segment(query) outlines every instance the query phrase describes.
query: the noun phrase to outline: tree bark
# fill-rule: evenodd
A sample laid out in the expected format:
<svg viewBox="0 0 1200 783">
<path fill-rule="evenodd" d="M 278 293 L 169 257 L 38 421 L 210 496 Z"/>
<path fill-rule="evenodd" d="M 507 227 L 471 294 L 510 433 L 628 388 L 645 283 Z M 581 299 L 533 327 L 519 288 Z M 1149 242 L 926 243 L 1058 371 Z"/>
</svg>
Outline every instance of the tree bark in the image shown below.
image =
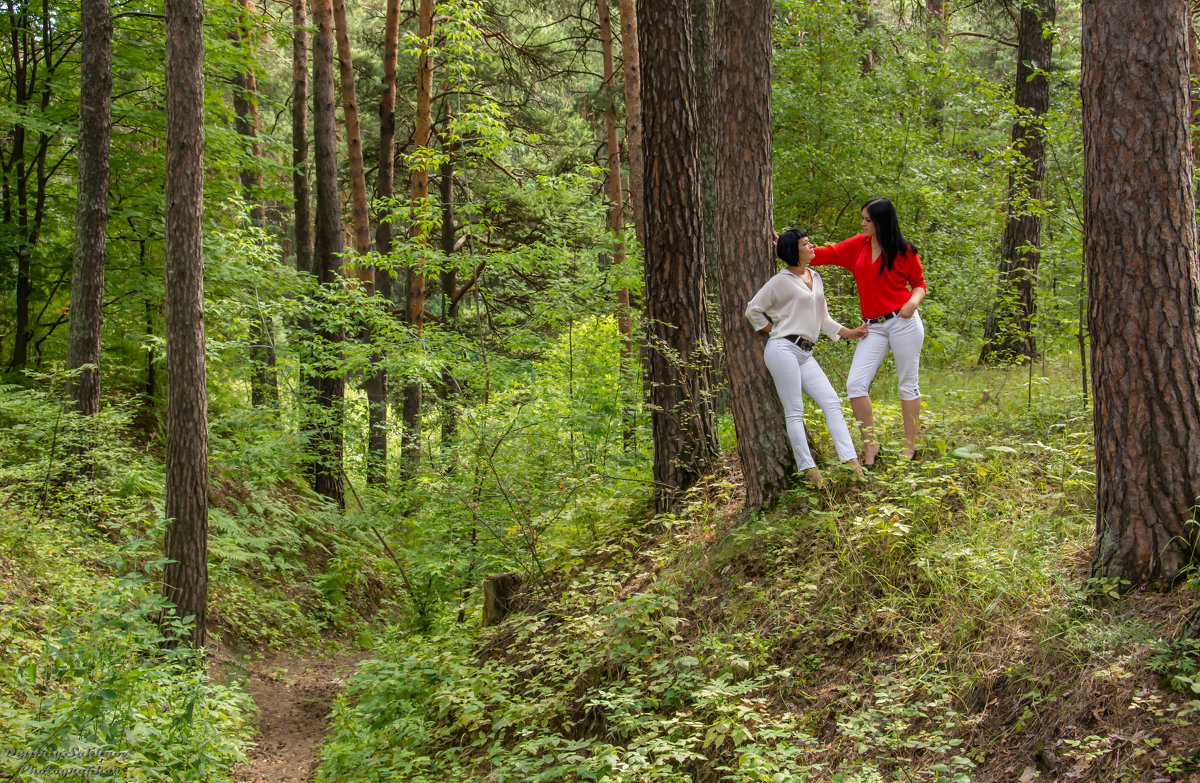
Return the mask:
<svg viewBox="0 0 1200 783">
<path fill-rule="evenodd" d="M 257 102 L 257 80 L 253 70 L 254 53 L 251 47 L 251 21 L 254 11 L 253 0 L 242 0 L 243 8 L 241 25 L 230 33 L 230 37 L 241 49 L 242 66 L 233 74 L 235 121 L 235 129 L 243 140 L 243 166 L 239 175 L 244 198 L 250 207 L 250 218 L 253 225 L 262 227 L 265 221 L 265 211 L 262 205 L 262 178 L 260 165 L 262 146 L 258 139 L 259 113 Z M 256 308 L 250 322 L 251 358 L 251 402 L 254 407 L 278 403 L 278 386 L 275 374 L 276 354 L 271 334 L 270 322 L 260 308 Z"/>
<path fill-rule="evenodd" d="M 16 219 L 16 285 L 14 350 L 9 370 L 23 370 L 28 362 L 36 326 L 30 319 L 31 298 L 33 294 L 33 252 L 40 238 L 51 175 L 46 164 L 52 136 L 45 130 L 37 132 L 31 160 L 27 160 L 31 130 L 20 120 L 11 128 L 12 152 L 5 166 L 5 199 L 4 222 L 11 224 Z M 73 45 L 69 36 L 60 36 L 47 6 L 43 5 L 40 19 L 31 15 L 27 2 L 9 3 L 7 15 L 13 58 L 9 66 L 11 89 L 9 100 L 16 104 L 15 111 L 18 117 L 26 112 L 46 114 L 50 110 L 56 68 L 65 60 L 60 51 L 63 45 Z M 10 171 L 15 186 L 16 208 L 14 217 L 8 206 Z"/>
<path fill-rule="evenodd" d="M 81 0 L 80 115 L 78 153 L 78 179 L 67 353 L 67 370 L 80 372 L 68 381 L 68 396 L 76 412 L 90 417 L 99 411 L 101 343 L 110 167 L 112 69 L 111 62 L 113 24 L 108 0 Z M 89 459 L 88 475 L 93 473 L 94 462 Z"/>
<path fill-rule="evenodd" d="M 1186 1 L 1128 3 L 1123 0 L 1085 0 L 1083 5 L 1082 82 L 1085 171 L 1085 261 L 1089 278 L 1088 321 L 1091 344 L 1097 477 L 1097 538 L 1091 573 L 1098 578 L 1127 580 L 1128 585 L 1169 585 L 1196 556 L 1195 508 L 1200 490 L 1200 277 L 1190 141 L 1187 27 L 1190 20 Z"/>
<path fill-rule="evenodd" d="M 167 350 L 166 490 L 165 511 L 169 521 L 165 538 L 164 596 L 176 606 L 179 618 L 193 616 L 190 645 L 201 648 L 206 642 L 208 453 L 202 244 L 204 149 L 204 8 L 202 0 L 166 0 L 166 116 L 165 327 Z"/>
<path fill-rule="evenodd" d="M 377 187 L 378 197 L 386 202 L 394 197 L 394 150 L 396 85 L 399 27 L 399 0 L 387 0 L 383 56 L 383 80 L 379 112 L 380 122 L 380 142 Z M 373 371 L 364 384 L 368 400 L 368 435 L 366 469 L 368 485 L 382 489 L 387 483 L 388 440 L 387 435 L 388 407 L 388 377 L 383 365 L 386 355 L 381 348 L 372 358 Z M 393 238 L 390 216 L 384 206 L 378 215 L 376 233 L 376 251 L 385 257 L 392 252 Z M 374 272 L 375 290 L 385 301 L 390 302 L 392 297 L 392 278 L 390 269 L 375 267 Z"/>
<path fill-rule="evenodd" d="M 370 252 L 371 244 L 369 218 L 365 179 L 365 169 L 359 120 L 345 0 L 332 0 L 338 57 L 350 184 L 355 253 L 363 257 Z M 373 291 L 373 281 L 369 266 L 364 267 L 363 262 L 355 259 L 355 274 Z"/>
<path fill-rule="evenodd" d="M 310 191 L 308 169 L 308 46 L 306 0 L 293 0 L 292 144 L 294 221 L 294 244 L 297 272 L 312 273 L 313 267 L 312 215 L 310 208 Z"/>
<path fill-rule="evenodd" d="M 701 220 L 700 165 L 696 86 L 692 50 L 692 19 L 689 5 L 643 0 L 638 5 L 640 59 L 642 67 L 642 96 L 657 109 L 645 115 L 645 234 L 644 261 L 649 397 L 654 443 L 654 477 L 656 484 L 656 506 L 661 510 L 701 477 L 716 453 L 715 427 L 711 409 L 709 376 L 710 348 L 704 286 L 704 264 Z"/>
<path fill-rule="evenodd" d="M 1043 120 L 1050 103 L 1048 72 L 1051 65 L 1053 38 L 1046 34 L 1053 28 L 1056 12 L 1056 0 L 1028 0 L 1021 7 L 1018 34 L 1017 69 L 1014 96 L 1018 116 L 1013 126 L 1011 144 L 1017 159 L 1008 184 L 1008 213 L 1001 248 L 997 298 L 986 324 L 980 362 L 1011 362 L 1019 357 L 1036 358 L 1037 348 L 1033 327 L 1036 314 L 1036 284 L 1040 262 L 1041 214 L 1046 168 L 1046 146 Z"/>
<path fill-rule="evenodd" d="M 311 5 L 315 30 L 313 41 L 313 114 L 316 191 L 313 271 L 325 289 L 341 284 L 339 255 L 343 247 L 343 228 L 337 174 L 336 106 L 334 84 L 334 39 L 331 0 L 314 0 Z M 313 324 L 318 350 L 313 381 L 318 421 L 315 426 L 311 452 L 311 474 L 314 490 L 343 508 L 345 504 L 342 473 L 343 447 L 342 427 L 344 395 L 344 378 L 338 367 L 345 330 L 336 324 Z"/>
<path fill-rule="evenodd" d="M 622 184 L 622 165 L 618 132 L 615 87 L 615 70 L 611 16 L 608 0 L 597 0 L 602 55 L 607 157 L 606 191 L 609 202 L 609 228 L 613 235 L 614 249 L 612 263 L 619 267 L 625 259 L 625 237 L 624 198 Z M 621 399 L 622 436 L 626 449 L 632 449 L 634 442 L 634 404 L 631 394 L 635 393 L 634 385 L 636 376 L 632 369 L 634 359 L 630 295 L 627 287 L 617 290 L 616 309 L 619 338 L 621 342 L 619 365 L 619 392 Z"/>
<path fill-rule="evenodd" d="M 715 14 L 714 0 L 692 0 L 694 53 L 697 90 L 697 113 L 699 137 L 701 179 L 700 183 L 702 208 L 701 219 L 706 266 L 705 275 L 706 291 L 713 296 L 718 291 L 717 266 L 718 246 L 715 173 L 716 169 L 716 121 L 714 32 Z"/>
<path fill-rule="evenodd" d="M 488 576 L 484 582 L 484 600 L 482 612 L 482 626 L 486 628 L 500 623 L 514 610 L 523 580 L 519 574 L 514 572 L 507 572 Z"/>
<path fill-rule="evenodd" d="M 433 60 L 428 51 L 432 45 L 434 0 L 419 0 L 418 33 L 421 49 L 418 58 L 416 80 L 416 107 L 414 145 L 419 154 L 429 145 L 432 125 Z M 420 423 L 422 404 L 422 385 L 419 379 L 412 379 L 406 384 L 402 411 L 403 427 L 403 474 L 406 480 L 415 475 L 419 462 L 421 443 Z M 418 336 L 423 331 L 426 281 L 424 270 L 418 265 L 409 269 L 407 275 L 406 320 Z M 412 216 L 410 237 L 421 238 L 424 230 L 420 216 L 429 200 L 429 172 L 423 163 L 411 169 Z"/>
<path fill-rule="evenodd" d="M 745 0 L 739 3 L 719 2 L 715 30 L 717 104 L 721 106 L 718 136 L 723 140 L 717 158 L 717 208 L 720 249 L 718 268 L 726 367 L 739 456 L 742 465 L 748 507 L 761 508 L 772 503 L 787 486 L 789 477 L 796 469 L 781 406 L 762 356 L 763 340 L 744 318 L 744 306 L 776 271 L 772 250 L 771 87 L 772 65 L 772 0 Z"/>
<path fill-rule="evenodd" d="M 644 243 L 643 235 L 644 219 L 643 170 L 641 88 L 641 71 L 638 38 L 637 0 L 618 0 L 621 30 L 622 64 L 623 69 L 626 117 L 626 143 L 629 160 L 630 193 L 633 209 L 635 233 L 639 243 Z"/>
</svg>

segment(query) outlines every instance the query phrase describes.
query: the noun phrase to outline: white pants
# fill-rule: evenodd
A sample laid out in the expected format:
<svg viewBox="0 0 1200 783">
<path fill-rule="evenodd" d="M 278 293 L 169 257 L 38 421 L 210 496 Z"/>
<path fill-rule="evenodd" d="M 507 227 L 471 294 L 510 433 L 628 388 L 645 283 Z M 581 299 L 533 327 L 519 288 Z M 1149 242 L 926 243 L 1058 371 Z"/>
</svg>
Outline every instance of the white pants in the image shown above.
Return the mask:
<svg viewBox="0 0 1200 783">
<path fill-rule="evenodd" d="M 807 394 L 823 411 L 829 433 L 835 445 L 839 459 L 843 461 L 855 459 L 857 455 L 844 416 L 839 397 L 810 351 L 805 351 L 790 341 L 779 337 L 769 339 L 764 350 L 764 360 L 773 378 L 777 393 L 783 405 L 788 436 L 793 450 L 798 472 L 816 467 L 808 447 L 804 421 L 803 395 Z"/>
<path fill-rule="evenodd" d="M 878 369 L 890 350 L 893 354 L 898 378 L 900 400 L 915 400 L 921 397 L 919 386 L 919 362 L 925 331 L 919 313 L 914 313 L 913 318 L 907 319 L 897 316 L 881 324 L 873 323 L 869 325 L 869 334 L 857 344 L 847 381 L 847 393 L 851 399 L 868 396 L 870 386 Z"/>
</svg>

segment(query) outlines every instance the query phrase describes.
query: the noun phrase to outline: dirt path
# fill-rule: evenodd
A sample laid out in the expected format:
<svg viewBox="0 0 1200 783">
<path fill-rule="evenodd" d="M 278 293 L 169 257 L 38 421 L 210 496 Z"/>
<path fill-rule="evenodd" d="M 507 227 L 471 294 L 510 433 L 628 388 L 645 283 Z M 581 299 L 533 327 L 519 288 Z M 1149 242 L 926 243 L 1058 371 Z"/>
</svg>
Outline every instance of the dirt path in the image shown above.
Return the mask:
<svg viewBox="0 0 1200 783">
<path fill-rule="evenodd" d="M 212 660 L 222 670 L 223 680 L 233 676 L 247 679 L 246 689 L 259 708 L 257 745 L 249 752 L 249 761 L 236 767 L 235 778 L 238 783 L 307 783 L 312 780 L 320 763 L 320 747 L 327 730 L 327 720 L 334 699 L 341 690 L 342 684 L 354 671 L 361 657 L 347 657 L 331 659 L 297 657 L 282 653 L 240 655 L 228 650 L 219 650 Z"/>
</svg>

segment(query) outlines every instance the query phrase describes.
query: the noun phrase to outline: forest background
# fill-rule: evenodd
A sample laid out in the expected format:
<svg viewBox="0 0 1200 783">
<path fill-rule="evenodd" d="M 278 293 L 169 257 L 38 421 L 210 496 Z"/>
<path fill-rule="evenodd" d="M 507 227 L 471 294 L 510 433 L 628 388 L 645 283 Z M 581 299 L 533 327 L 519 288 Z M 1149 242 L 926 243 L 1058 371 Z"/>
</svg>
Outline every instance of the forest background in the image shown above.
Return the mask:
<svg viewBox="0 0 1200 783">
<path fill-rule="evenodd" d="M 925 430 L 917 463 L 886 463 L 864 483 L 840 474 L 826 493 L 758 477 L 739 459 L 730 380 L 740 377 L 727 313 L 745 305 L 718 296 L 742 271 L 756 288 L 772 270 L 769 243 L 730 254 L 717 174 L 754 142 L 728 132 L 721 73 L 766 73 L 734 45 L 723 5 L 584 2 L 204 2 L 202 145 L 203 288 L 193 287 L 202 412 L 189 431 L 168 423 L 172 296 L 167 187 L 170 140 L 163 4 L 10 0 L 1 11 L 0 266 L 0 590 L 1 776 L 39 781 L 85 765 L 138 780 L 230 780 L 252 744 L 254 707 L 237 678 L 209 668 L 188 641 L 237 651 L 353 648 L 368 657 L 335 708 L 318 780 L 1184 780 L 1200 768 L 1194 570 L 1146 578 L 1171 592 L 1129 592 L 1138 580 L 1092 568 L 1097 494 L 1088 326 L 1080 3 L 1067 0 L 948 2 L 778 0 L 766 5 L 771 63 L 768 188 L 753 196 L 777 230 L 796 225 L 826 243 L 857 233 L 862 202 L 886 194 L 926 265 Z M 667 231 L 657 183 L 643 185 L 642 133 L 671 117 L 695 144 L 696 210 Z M 677 385 L 687 406 L 712 408 L 711 452 L 664 482 L 663 439 L 658 392 Z M 674 93 L 642 90 L 634 21 L 654 63 L 653 42 L 686 39 L 691 82 Z M 673 347 L 645 303 L 685 298 L 695 282 L 700 350 Z M 694 237 L 695 275 L 652 275 L 655 236 Z M 523 583 L 503 624 L 480 629 L 485 584 Z M 900 436 L 893 377 L 886 368 L 874 387 L 884 439 Z M 85 123 L 110 89 L 107 176 L 93 170 L 96 135 Z M 205 484 L 182 502 L 169 455 L 199 454 Z M 836 319 L 858 322 L 852 278 L 824 272 Z M 77 305 L 89 246 L 104 260 L 89 316 Z M 831 378 L 844 378 L 852 347 L 822 342 L 821 363 Z M 97 182 L 109 183 L 99 233 L 85 235 Z M 175 571 L 189 557 L 207 566 L 206 583 Z M 97 354 L 80 362 L 75 335 L 94 333 Z M 809 419 L 817 452 L 832 454 L 818 417 Z M 108 30 L 108 65 L 87 56 Z M 172 552 L 168 519 L 190 531 Z"/>
</svg>

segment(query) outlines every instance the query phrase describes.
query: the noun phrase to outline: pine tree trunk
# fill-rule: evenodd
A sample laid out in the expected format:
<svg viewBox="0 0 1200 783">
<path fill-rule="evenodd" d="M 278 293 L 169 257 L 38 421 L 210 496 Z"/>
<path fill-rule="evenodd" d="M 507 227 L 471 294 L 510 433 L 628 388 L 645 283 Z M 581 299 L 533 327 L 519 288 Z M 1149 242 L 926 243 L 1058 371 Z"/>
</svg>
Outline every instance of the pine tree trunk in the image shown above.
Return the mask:
<svg viewBox="0 0 1200 783">
<path fill-rule="evenodd" d="M 365 179 L 365 169 L 359 120 L 345 0 L 332 0 L 340 76 L 351 198 L 355 253 L 360 256 L 368 255 L 371 246 L 369 217 Z M 355 264 L 355 274 L 370 288 L 374 288 L 369 266 L 356 259 Z"/>
<path fill-rule="evenodd" d="M 705 299 L 700 160 L 696 86 L 692 50 L 692 19 L 689 5 L 643 0 L 638 5 L 640 59 L 642 68 L 642 98 L 656 110 L 645 115 L 645 237 L 644 256 L 647 369 L 654 448 L 654 475 L 657 507 L 664 510 L 678 494 L 700 479 L 716 454 L 715 427 L 711 409 L 709 371 L 711 349 Z"/>
<path fill-rule="evenodd" d="M 997 299 L 986 322 L 981 362 L 1009 362 L 1021 357 L 1032 359 L 1038 354 L 1033 329 L 1036 312 L 1036 284 L 1040 262 L 1041 214 L 1046 168 L 1046 146 L 1043 119 L 1050 106 L 1049 82 L 1046 74 L 1051 65 L 1053 39 L 1043 33 L 1053 28 L 1056 11 L 1056 0 L 1028 0 L 1022 7 L 1019 21 L 1017 67 L 1014 97 L 1019 116 L 1013 127 L 1011 145 L 1018 157 L 1008 185 L 1008 213 L 1001 249 Z"/>
<path fill-rule="evenodd" d="M 235 121 L 235 129 L 243 140 L 243 166 L 239 175 L 245 200 L 250 207 L 250 221 L 257 226 L 264 225 L 265 213 L 261 200 L 262 177 L 259 163 L 262 157 L 262 147 L 258 139 L 259 113 L 257 102 L 257 79 L 250 65 L 254 58 L 251 42 L 251 21 L 254 11 L 252 0 L 243 0 L 242 24 L 230 33 L 230 38 L 242 49 L 241 56 L 244 67 L 233 73 Z M 251 355 L 251 403 L 256 407 L 267 404 L 274 405 L 278 403 L 278 387 L 275 373 L 276 357 L 270 326 L 264 313 L 259 308 L 253 315 L 250 325 Z"/>
<path fill-rule="evenodd" d="M 294 246 L 297 272 L 313 273 L 312 251 L 312 221 L 308 167 L 308 53 L 306 0 L 293 0 L 292 142 L 294 229 Z"/>
<path fill-rule="evenodd" d="M 313 114 L 316 196 L 313 271 L 324 288 L 340 284 L 341 276 L 339 255 L 343 247 L 343 228 L 337 176 L 337 152 L 334 77 L 334 38 L 331 0 L 314 0 L 311 5 L 315 30 L 313 41 Z M 344 508 L 345 502 L 342 476 L 344 379 L 338 368 L 345 331 L 338 325 L 316 323 L 314 327 L 318 353 L 313 381 L 318 420 L 314 427 L 311 473 L 314 490 Z"/>
<path fill-rule="evenodd" d="M 772 245 L 771 94 L 772 0 L 745 0 L 739 3 L 719 2 L 715 30 L 717 104 L 721 106 L 717 136 L 723 140 L 717 155 L 717 215 L 721 250 L 718 268 L 726 367 L 729 382 L 731 405 L 749 507 L 760 508 L 773 502 L 785 488 L 795 467 L 781 407 L 763 357 L 764 340 L 744 318 L 745 305 L 776 270 Z"/>
<path fill-rule="evenodd" d="M 714 0 L 692 0 L 694 53 L 697 90 L 697 112 L 700 152 L 702 216 L 701 220 L 706 266 L 705 275 L 706 291 L 713 297 L 718 290 L 717 269 L 718 244 L 716 202 L 716 117 L 714 32 L 715 14 Z"/>
<path fill-rule="evenodd" d="M 621 30 L 622 64 L 623 69 L 626 115 L 626 142 L 629 160 L 630 193 L 633 209 L 635 233 L 640 243 L 644 243 L 643 232 L 644 220 L 643 172 L 644 168 L 642 145 L 641 71 L 638 36 L 637 0 L 618 0 Z"/>
<path fill-rule="evenodd" d="M 111 62 L 113 24 L 108 0 L 83 0 L 81 6 L 80 112 L 78 158 L 78 179 L 67 352 L 68 371 L 90 366 L 68 381 L 68 395 L 75 410 L 86 417 L 99 411 L 102 310 L 106 256 L 106 234 L 109 212 L 108 200 L 110 167 L 112 69 Z"/>
<path fill-rule="evenodd" d="M 1091 344 L 1097 479 L 1097 539 L 1092 571 L 1094 577 L 1127 580 L 1132 586 L 1170 584 L 1194 558 L 1196 542 L 1195 508 L 1200 491 L 1200 277 L 1190 141 L 1187 30 L 1190 19 L 1186 1 L 1130 3 L 1125 0 L 1086 0 L 1083 5 L 1082 84 L 1085 169 L 1085 259 L 1089 280 L 1088 322 Z"/>
<path fill-rule="evenodd" d="M 379 113 L 380 121 L 380 142 L 377 187 L 378 197 L 386 201 L 394 197 L 394 150 L 396 85 L 399 27 L 399 0 L 388 0 L 386 9 L 383 60 L 383 79 Z M 386 355 L 382 349 L 372 357 L 374 372 L 369 375 L 364 385 L 368 400 L 367 484 L 379 488 L 386 487 L 388 454 L 387 424 L 388 420 L 388 377 L 383 365 Z M 391 253 L 393 242 L 392 226 L 384 207 L 378 217 L 376 232 L 376 251 L 385 256 Z M 386 302 L 390 303 L 392 296 L 392 278 L 390 270 L 376 267 L 373 274 L 376 293 Z"/>
<path fill-rule="evenodd" d="M 453 472 L 456 466 L 455 447 L 460 416 L 460 403 L 461 389 L 449 366 L 443 369 L 440 381 L 440 395 L 442 404 L 441 445 L 443 452 L 450 454 L 445 467 L 448 472 Z M 439 175 L 439 188 L 442 207 L 442 228 L 440 248 L 447 259 L 456 251 L 455 211 L 453 202 L 454 166 L 453 154 L 458 148 L 454 146 L 441 165 Z M 459 309 L 459 299 L 457 295 L 457 276 L 452 264 L 441 276 L 443 310 L 442 315 L 446 328 L 453 330 L 457 325 Z"/>
<path fill-rule="evenodd" d="M 432 122 L 433 60 L 427 50 L 433 43 L 433 0 L 419 0 L 418 36 L 421 42 L 421 52 L 418 58 L 414 145 L 419 150 L 429 146 Z M 421 443 L 420 423 L 422 404 L 422 385 L 418 378 L 406 383 L 402 413 L 403 425 L 403 475 L 407 479 L 415 475 L 419 462 Z M 406 319 L 416 334 L 423 330 L 426 281 L 424 270 L 419 267 L 409 269 L 407 276 Z M 420 236 L 422 231 L 418 217 L 429 197 L 429 176 L 427 167 L 414 168 L 411 174 L 411 188 L 413 216 L 410 235 L 415 238 Z"/>
<path fill-rule="evenodd" d="M 202 238 L 204 151 L 204 9 L 202 0 L 166 0 L 166 116 L 165 327 L 167 351 L 166 490 L 165 514 L 169 520 L 165 538 L 164 596 L 175 604 L 179 617 L 194 617 L 190 641 L 193 647 L 204 647 L 206 636 L 207 570 L 207 498 L 208 480 L 206 375 L 203 311 L 203 269 Z"/>
<path fill-rule="evenodd" d="M 613 265 L 619 267 L 625 260 L 625 244 L 624 198 L 622 184 L 622 166 L 616 113 L 615 74 L 611 13 L 607 0 L 597 0 L 600 27 L 605 99 L 605 126 L 608 157 L 606 181 L 606 191 L 609 202 L 609 227 L 614 239 Z M 632 326 L 628 288 L 618 289 L 616 300 L 618 331 L 621 346 L 619 363 L 619 392 L 621 399 L 622 437 L 627 449 L 633 448 L 634 439 L 634 384 L 637 379 L 632 366 L 634 360 Z"/>
</svg>

